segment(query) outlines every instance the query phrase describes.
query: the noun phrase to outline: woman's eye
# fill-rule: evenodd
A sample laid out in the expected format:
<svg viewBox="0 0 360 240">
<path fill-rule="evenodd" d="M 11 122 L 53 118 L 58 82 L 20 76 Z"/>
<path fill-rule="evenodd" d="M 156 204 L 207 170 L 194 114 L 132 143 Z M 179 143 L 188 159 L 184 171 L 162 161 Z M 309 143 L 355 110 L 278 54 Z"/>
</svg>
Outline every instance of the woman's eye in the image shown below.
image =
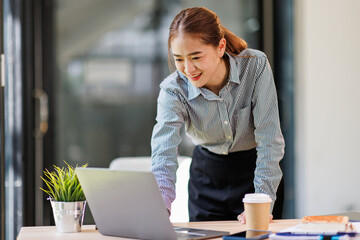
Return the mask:
<svg viewBox="0 0 360 240">
<path fill-rule="evenodd" d="M 197 60 L 201 58 L 199 57 L 193 57 L 193 60 Z"/>
<path fill-rule="evenodd" d="M 183 60 L 181 59 L 175 59 L 175 61 L 180 62 Z"/>
</svg>

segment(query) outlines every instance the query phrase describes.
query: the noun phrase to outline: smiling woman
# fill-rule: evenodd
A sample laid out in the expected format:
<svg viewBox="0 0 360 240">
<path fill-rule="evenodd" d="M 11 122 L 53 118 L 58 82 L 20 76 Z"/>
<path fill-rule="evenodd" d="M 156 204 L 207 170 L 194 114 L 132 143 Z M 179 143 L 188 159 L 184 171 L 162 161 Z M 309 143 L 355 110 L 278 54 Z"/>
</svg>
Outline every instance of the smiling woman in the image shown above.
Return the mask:
<svg viewBox="0 0 360 240">
<path fill-rule="evenodd" d="M 174 19 L 170 26 L 168 42 L 169 59 L 174 58 L 176 71 L 165 79 L 160 85 L 156 122 L 152 136 L 152 170 L 157 178 L 164 201 L 170 213 L 172 202 L 175 198 L 175 187 L 178 147 L 181 142 L 180 129 L 184 124 L 187 133 L 196 145 L 190 168 L 189 193 L 189 213 L 190 221 L 229 220 L 238 218 L 240 222 L 245 222 L 245 217 L 242 200 L 246 193 L 259 192 L 268 194 L 275 203 L 277 191 L 282 175 L 279 163 L 284 153 L 284 141 L 280 127 L 276 91 L 271 69 L 265 54 L 259 51 L 247 48 L 247 43 L 222 26 L 218 17 L 215 13 L 203 7 L 196 7 L 183 10 Z M 281 218 L 281 212 L 276 212 L 277 218 Z"/>
</svg>

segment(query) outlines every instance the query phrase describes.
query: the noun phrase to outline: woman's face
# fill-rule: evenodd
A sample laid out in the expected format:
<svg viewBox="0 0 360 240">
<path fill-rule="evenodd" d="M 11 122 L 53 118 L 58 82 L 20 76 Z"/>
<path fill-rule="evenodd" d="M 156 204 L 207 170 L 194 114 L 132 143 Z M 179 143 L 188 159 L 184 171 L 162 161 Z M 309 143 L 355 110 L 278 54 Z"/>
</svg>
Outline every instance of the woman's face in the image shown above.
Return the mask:
<svg viewBox="0 0 360 240">
<path fill-rule="evenodd" d="M 195 87 L 205 87 L 212 91 L 220 90 L 218 88 L 223 86 L 224 79 L 226 75 L 226 68 L 223 60 L 222 59 L 225 49 L 226 43 L 225 38 L 221 40 L 218 47 L 216 47 L 202 43 L 200 39 L 195 35 L 179 33 L 171 42 L 171 48 L 177 70 L 181 71 L 190 81 Z"/>
</svg>

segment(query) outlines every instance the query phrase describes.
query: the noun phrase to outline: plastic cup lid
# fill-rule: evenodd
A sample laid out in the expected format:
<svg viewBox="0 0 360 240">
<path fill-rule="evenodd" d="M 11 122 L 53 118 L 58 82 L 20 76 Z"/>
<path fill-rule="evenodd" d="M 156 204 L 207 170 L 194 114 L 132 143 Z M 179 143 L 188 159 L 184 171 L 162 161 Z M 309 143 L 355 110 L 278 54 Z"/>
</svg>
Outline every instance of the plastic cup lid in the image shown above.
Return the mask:
<svg viewBox="0 0 360 240">
<path fill-rule="evenodd" d="M 263 203 L 272 202 L 272 200 L 269 195 L 262 193 L 252 193 L 250 194 L 245 194 L 245 197 L 243 198 L 243 202 L 248 203 Z"/>
</svg>

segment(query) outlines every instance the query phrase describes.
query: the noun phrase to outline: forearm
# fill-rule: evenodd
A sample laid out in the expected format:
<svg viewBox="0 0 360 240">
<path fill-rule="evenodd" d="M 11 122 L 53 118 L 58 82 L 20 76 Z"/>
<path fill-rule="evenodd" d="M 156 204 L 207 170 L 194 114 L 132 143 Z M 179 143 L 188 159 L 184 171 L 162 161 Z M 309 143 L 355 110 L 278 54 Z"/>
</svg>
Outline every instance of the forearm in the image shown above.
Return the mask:
<svg viewBox="0 0 360 240">
<path fill-rule="evenodd" d="M 257 147 L 258 155 L 255 172 L 254 185 L 256 193 L 266 193 L 271 197 L 273 201 L 271 206 L 271 210 L 273 209 L 274 203 L 276 199 L 276 193 L 280 182 L 283 175 L 280 167 L 279 163 L 283 157 L 284 153 L 284 141 L 280 131 L 278 135 L 273 141 L 272 144 Z"/>
<path fill-rule="evenodd" d="M 254 185 L 255 189 L 255 193 L 264 193 L 269 195 L 273 201 L 271 204 L 271 211 L 269 212 L 272 212 L 276 198 L 276 193 L 280 182 L 282 177 L 282 172 L 280 168 L 281 167 L 276 168 L 274 167 L 271 169 L 267 166 L 268 169 L 265 170 L 261 168 L 257 168 L 255 171 Z"/>
<path fill-rule="evenodd" d="M 177 166 L 177 162 L 174 163 L 173 161 L 167 160 L 168 163 L 164 165 L 160 163 L 153 163 L 152 167 L 152 171 L 157 181 L 159 188 L 160 191 L 162 195 L 165 206 L 170 212 L 171 210 L 171 204 L 174 200 L 176 196 L 175 191 L 175 183 Z"/>
<path fill-rule="evenodd" d="M 175 198 L 175 190 L 176 172 L 178 168 L 177 154 L 178 156 L 177 148 L 181 141 L 181 138 L 179 132 L 180 125 L 176 127 L 165 124 L 158 123 L 154 128 L 152 139 L 152 165 L 151 169 L 156 179 L 166 207 L 167 209 L 171 210 L 171 204 Z"/>
</svg>

